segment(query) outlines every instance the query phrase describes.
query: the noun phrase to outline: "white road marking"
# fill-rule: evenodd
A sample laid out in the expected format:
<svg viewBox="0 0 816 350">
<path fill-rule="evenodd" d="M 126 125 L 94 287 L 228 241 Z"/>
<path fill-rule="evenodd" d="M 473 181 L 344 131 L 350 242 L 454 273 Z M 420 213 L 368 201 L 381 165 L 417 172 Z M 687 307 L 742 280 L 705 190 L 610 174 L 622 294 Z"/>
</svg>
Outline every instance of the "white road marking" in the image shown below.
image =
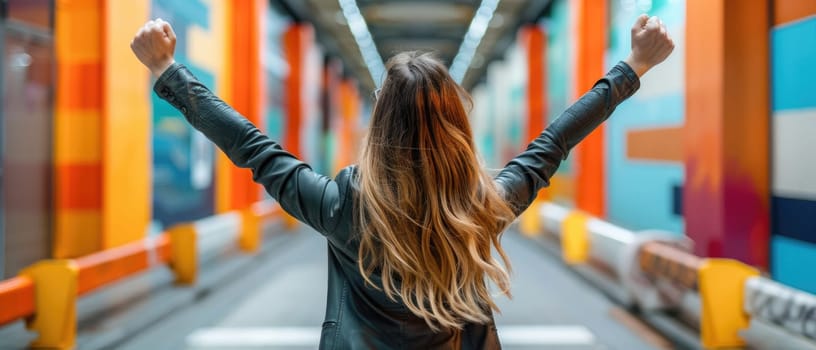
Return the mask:
<svg viewBox="0 0 816 350">
<path fill-rule="evenodd" d="M 201 329 L 194 332 L 187 337 L 186 342 L 189 347 L 199 348 L 216 347 L 257 347 L 280 346 L 312 346 L 315 348 L 319 345 L 319 341 L 321 332 L 321 328 L 291 327 L 273 327 L 268 328 L 217 328 Z"/>
<path fill-rule="evenodd" d="M 210 328 L 200 329 L 189 335 L 186 340 L 187 346 L 192 348 L 253 347 L 268 347 L 297 346 L 317 348 L 321 332 L 320 328 L 298 327 L 262 327 L 260 328 Z M 555 325 L 516 325 L 514 326 L 497 326 L 500 341 L 504 345 L 512 346 L 527 345 L 570 346 L 593 345 L 597 339 L 585 326 Z"/>
<path fill-rule="evenodd" d="M 529 325 L 503 326 L 499 325 L 497 328 L 500 341 L 504 345 L 548 345 L 552 346 L 559 345 L 590 345 L 595 344 L 595 337 L 585 326 L 553 325 Z"/>
</svg>

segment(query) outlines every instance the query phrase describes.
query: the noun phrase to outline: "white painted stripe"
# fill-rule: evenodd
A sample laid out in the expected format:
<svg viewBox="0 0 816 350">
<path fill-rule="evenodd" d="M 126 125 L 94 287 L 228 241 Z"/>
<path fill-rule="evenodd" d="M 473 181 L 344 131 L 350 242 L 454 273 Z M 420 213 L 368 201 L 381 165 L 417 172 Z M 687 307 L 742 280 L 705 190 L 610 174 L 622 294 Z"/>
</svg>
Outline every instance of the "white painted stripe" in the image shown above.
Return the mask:
<svg viewBox="0 0 816 350">
<path fill-rule="evenodd" d="M 321 332 L 321 328 L 279 327 L 277 328 L 220 328 L 200 329 L 189 335 L 186 340 L 188 347 L 200 348 L 215 347 L 258 347 L 281 346 L 301 346 L 314 348 L 318 348 Z"/>
<path fill-rule="evenodd" d="M 317 328 L 297 327 L 272 327 L 268 328 L 211 328 L 198 330 L 188 336 L 186 340 L 187 346 L 191 348 L 282 347 L 287 346 L 316 348 L 319 344 L 321 330 Z M 566 346 L 591 345 L 595 343 L 595 336 L 584 326 L 536 325 L 522 326 L 498 326 L 499 341 L 504 345 L 535 345 Z"/>
<path fill-rule="evenodd" d="M 807 109 L 805 110 L 783 111 L 774 113 L 772 139 L 773 167 L 772 165 L 773 194 L 802 199 L 816 199 L 816 163 L 813 159 L 812 153 L 816 148 L 816 109 Z"/>
<path fill-rule="evenodd" d="M 528 345 L 548 345 L 552 346 L 561 345 L 561 346 L 568 345 L 572 346 L 581 345 L 591 345 L 595 343 L 595 337 L 587 328 L 582 326 L 534 325 L 528 326 L 497 326 L 498 334 L 502 345 L 511 345 L 515 346 Z"/>
</svg>

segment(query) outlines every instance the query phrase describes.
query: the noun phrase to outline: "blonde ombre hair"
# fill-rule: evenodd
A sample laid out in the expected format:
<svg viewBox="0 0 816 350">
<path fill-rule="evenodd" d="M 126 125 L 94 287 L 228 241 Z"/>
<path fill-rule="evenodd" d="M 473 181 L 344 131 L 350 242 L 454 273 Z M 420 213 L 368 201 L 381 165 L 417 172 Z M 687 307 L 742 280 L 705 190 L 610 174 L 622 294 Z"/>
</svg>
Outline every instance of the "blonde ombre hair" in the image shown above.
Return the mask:
<svg viewBox="0 0 816 350">
<path fill-rule="evenodd" d="M 466 322 L 485 323 L 490 321 L 492 310 L 498 310 L 487 284 L 487 278 L 497 286 L 499 292 L 509 296 L 509 262 L 500 244 L 500 235 L 513 219 L 515 215 L 477 158 L 471 130 L 463 100 L 470 102 L 468 95 L 451 77 L 440 62 L 427 53 L 408 52 L 396 55 L 389 61 L 387 75 L 376 101 L 359 166 L 358 222 L 361 232 L 358 265 L 367 283 L 379 289 L 369 277 L 377 271 L 383 276 L 381 289 L 393 300 L 401 300 L 413 314 L 424 319 L 432 329 L 461 328 Z M 494 247 L 502 261 L 497 261 L 491 253 Z"/>
</svg>

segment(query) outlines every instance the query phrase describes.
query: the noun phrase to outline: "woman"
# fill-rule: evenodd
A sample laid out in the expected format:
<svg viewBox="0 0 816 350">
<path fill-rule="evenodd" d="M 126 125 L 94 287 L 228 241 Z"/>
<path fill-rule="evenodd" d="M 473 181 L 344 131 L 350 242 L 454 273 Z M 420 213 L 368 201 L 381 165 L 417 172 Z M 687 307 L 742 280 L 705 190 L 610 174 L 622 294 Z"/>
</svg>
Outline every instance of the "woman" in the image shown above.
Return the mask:
<svg viewBox="0 0 816 350">
<path fill-rule="evenodd" d="M 187 120 L 223 150 L 237 166 L 252 169 L 254 181 L 261 183 L 286 211 L 327 237 L 329 252 L 329 285 L 327 308 L 321 336 L 321 349 L 500 349 L 492 314 L 497 309 L 485 279 L 496 285 L 499 292 L 509 295 L 509 265 L 499 240 L 502 231 L 529 205 L 573 147 L 611 114 L 615 107 L 639 88 L 639 77 L 668 56 L 674 47 L 659 19 L 642 15 L 632 29 L 632 55 L 614 68 L 492 179 L 481 167 L 477 158 L 465 106 L 466 92 L 452 80 L 444 66 L 427 54 L 402 53 L 389 60 L 387 75 L 376 100 L 367 138 L 359 165 L 346 168 L 333 179 L 314 173 L 308 165 L 290 155 L 207 89 L 187 69 L 173 61 L 175 35 L 170 25 L 160 19 L 146 23 L 130 44 L 135 54 L 158 78 L 153 90 L 183 113 Z M 503 261 L 494 260 L 490 250 L 495 249 Z"/>
</svg>

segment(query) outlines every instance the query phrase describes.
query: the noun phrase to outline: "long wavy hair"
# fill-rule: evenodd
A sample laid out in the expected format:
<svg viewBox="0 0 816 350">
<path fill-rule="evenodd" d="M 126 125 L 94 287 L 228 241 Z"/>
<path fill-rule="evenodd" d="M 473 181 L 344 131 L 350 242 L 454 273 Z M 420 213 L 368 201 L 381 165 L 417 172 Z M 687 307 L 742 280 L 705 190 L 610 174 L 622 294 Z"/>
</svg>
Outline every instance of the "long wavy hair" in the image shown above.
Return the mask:
<svg viewBox="0 0 816 350">
<path fill-rule="evenodd" d="M 450 76 L 445 66 L 428 53 L 407 52 L 396 55 L 387 63 L 387 76 L 377 97 L 359 165 L 358 221 L 361 233 L 358 266 L 367 283 L 377 289 L 370 277 L 373 272 L 380 272 L 383 291 L 393 300 L 401 300 L 413 314 L 424 319 L 432 329 L 461 328 L 468 322 L 487 323 L 493 310 L 498 310 L 488 287 L 488 279 L 494 283 L 500 293 L 509 296 L 509 262 L 500 243 L 500 235 L 515 217 L 513 212 L 477 157 L 465 105 L 471 103 L 469 95 Z M 496 250 L 502 262 L 492 256 L 492 247 Z"/>
</svg>

